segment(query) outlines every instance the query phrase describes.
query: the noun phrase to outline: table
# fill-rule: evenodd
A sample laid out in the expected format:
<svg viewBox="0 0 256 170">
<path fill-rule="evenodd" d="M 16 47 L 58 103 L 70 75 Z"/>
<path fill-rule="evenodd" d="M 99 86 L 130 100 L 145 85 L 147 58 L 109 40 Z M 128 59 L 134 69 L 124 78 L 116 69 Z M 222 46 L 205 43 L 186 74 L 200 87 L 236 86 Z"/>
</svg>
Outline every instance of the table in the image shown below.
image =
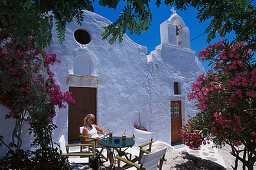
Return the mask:
<svg viewBox="0 0 256 170">
<path fill-rule="evenodd" d="M 103 146 L 110 148 L 125 148 L 132 147 L 135 143 L 135 141 L 131 138 L 126 138 L 126 141 L 124 142 L 122 141 L 122 137 L 115 137 L 109 138 L 110 137 L 106 138 L 103 138 L 99 140 L 99 143 Z M 120 140 L 119 141 L 119 142 L 116 141 Z"/>
<path fill-rule="evenodd" d="M 103 138 L 99 140 L 99 144 L 108 148 L 112 148 L 113 149 L 113 153 L 114 155 L 114 150 L 115 148 L 119 148 L 118 155 L 121 156 L 125 156 L 127 160 L 128 158 L 126 154 L 125 155 L 125 150 L 131 147 L 135 144 L 135 141 L 131 138 L 126 138 L 126 141 L 124 142 L 122 141 L 122 137 L 106 137 L 108 138 Z M 126 148 L 126 149 L 122 151 L 121 152 L 121 148 Z M 116 141 L 120 140 L 119 141 L 119 142 Z"/>
</svg>

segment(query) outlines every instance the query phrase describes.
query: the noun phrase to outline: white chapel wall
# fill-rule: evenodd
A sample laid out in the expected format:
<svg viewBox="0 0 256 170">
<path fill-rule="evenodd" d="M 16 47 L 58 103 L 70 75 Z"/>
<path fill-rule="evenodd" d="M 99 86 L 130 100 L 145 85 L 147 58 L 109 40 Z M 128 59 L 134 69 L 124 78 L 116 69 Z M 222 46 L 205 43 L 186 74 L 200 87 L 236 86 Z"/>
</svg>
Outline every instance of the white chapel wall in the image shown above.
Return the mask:
<svg viewBox="0 0 256 170">
<path fill-rule="evenodd" d="M 157 140 L 160 140 L 169 143 L 171 142 L 171 124 L 170 101 L 181 100 L 182 122 L 183 126 L 188 119 L 188 115 L 194 116 L 197 111 L 194 105 L 193 101 L 188 101 L 187 96 L 191 91 L 191 85 L 196 79 L 199 75 L 203 74 L 204 70 L 201 64 L 195 56 L 195 52 L 190 49 L 190 42 L 189 29 L 185 24 L 181 17 L 174 13 L 169 19 L 163 22 L 160 26 L 161 44 L 153 51 L 151 53 L 147 58 L 151 60 L 148 61 L 152 63 L 151 81 L 152 87 L 151 101 L 152 105 L 152 115 L 154 115 L 152 118 L 152 124 Z M 174 82 L 179 82 L 180 84 L 181 94 L 174 94 Z M 181 34 L 177 34 L 177 27 L 181 30 Z M 182 43 L 178 45 L 178 41 L 182 41 Z M 159 67 L 154 67 L 157 65 Z"/>
<path fill-rule="evenodd" d="M 91 74 L 98 77 L 102 82 L 101 86 L 97 91 L 97 111 L 98 125 L 107 130 L 108 128 L 114 132 L 114 135 L 121 135 L 125 130 L 127 136 L 131 136 L 133 132 L 133 124 L 138 122 L 138 111 L 141 115 L 142 125 L 154 132 L 154 140 L 159 140 L 170 143 L 171 130 L 170 121 L 170 99 L 173 95 L 173 82 L 178 81 L 182 83 L 182 96 L 186 96 L 191 90 L 191 85 L 195 80 L 198 75 L 202 73 L 202 67 L 192 51 L 186 48 L 180 50 L 174 45 L 169 42 L 178 43 L 171 35 L 175 35 L 176 27 L 172 27 L 166 23 L 160 26 L 161 32 L 161 43 L 148 57 L 146 47 L 134 43 L 126 34 L 122 43 L 117 42 L 112 45 L 109 44 L 108 40 L 102 40 L 101 34 L 103 31 L 102 27 L 110 24 L 110 21 L 94 13 L 85 10 L 85 19 L 80 27 L 74 22 L 67 24 L 66 33 L 66 39 L 62 44 L 59 41 L 54 27 L 53 30 L 53 36 L 51 44 L 47 51 L 50 53 L 55 53 L 62 62 L 54 64 L 51 68 L 55 74 L 56 83 L 58 84 L 63 92 L 69 91 L 69 85 L 66 78 L 71 74 L 83 75 L 86 74 Z M 56 116 L 54 120 L 58 127 L 53 134 L 53 139 L 56 143 L 63 133 L 67 140 L 68 124 L 68 107 L 61 109 L 56 108 Z M 88 30 L 93 38 L 89 44 L 82 46 L 78 44 L 74 38 L 74 31 L 82 27 Z M 181 103 L 186 106 L 183 109 L 185 113 L 195 112 L 192 102 L 188 102 L 186 97 Z M 183 37 L 189 36 L 189 31 L 183 30 Z M 187 40 L 183 40 L 184 46 L 189 47 Z M 84 65 L 88 66 L 92 68 L 83 68 Z M 147 63 L 147 57 L 152 59 Z"/>
<path fill-rule="evenodd" d="M 75 57 L 74 62 L 74 74 L 79 75 L 91 75 L 93 72 L 94 71 L 93 62 L 89 55 L 90 54 L 84 53 L 82 53 Z"/>
<path fill-rule="evenodd" d="M 142 121 L 146 126 L 147 129 L 151 127 L 147 124 L 149 117 L 148 92 L 146 86 L 147 81 L 146 58 L 147 48 L 134 43 L 126 34 L 122 43 L 117 42 L 112 45 L 106 40 L 102 40 L 101 34 L 103 31 L 102 27 L 108 25 L 110 21 L 92 12 L 85 11 L 85 20 L 80 27 L 85 28 L 89 31 L 93 38 L 89 44 L 81 47 L 75 40 L 73 36 L 74 31 L 79 27 L 75 22 L 67 24 L 66 39 L 61 45 L 56 38 L 56 31 L 54 34 L 51 46 L 48 48 L 49 52 L 55 52 L 62 63 L 52 67 L 56 74 L 55 78 L 63 91 L 68 91 L 69 86 L 65 83 L 67 77 L 71 74 L 86 74 L 83 69 L 77 69 L 77 64 L 82 66 L 90 63 L 83 60 L 84 54 L 88 54 L 93 62 L 93 70 L 92 75 L 99 77 L 102 83 L 101 87 L 97 89 L 97 117 L 98 125 L 107 130 L 108 128 L 114 132 L 114 135 L 121 135 L 125 130 L 128 137 L 133 134 L 133 124 L 138 122 L 138 112 L 140 112 Z M 54 140 L 57 141 L 61 134 L 67 135 L 68 124 L 67 123 L 68 108 L 58 110 L 55 118 L 54 119 L 59 128 L 55 130 Z"/>
</svg>

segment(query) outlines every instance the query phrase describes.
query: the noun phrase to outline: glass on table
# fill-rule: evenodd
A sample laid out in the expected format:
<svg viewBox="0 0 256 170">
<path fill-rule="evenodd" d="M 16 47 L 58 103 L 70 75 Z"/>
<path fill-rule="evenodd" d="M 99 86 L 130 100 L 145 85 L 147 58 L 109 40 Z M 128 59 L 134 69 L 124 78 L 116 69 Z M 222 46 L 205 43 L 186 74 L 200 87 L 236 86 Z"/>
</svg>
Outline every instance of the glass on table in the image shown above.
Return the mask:
<svg viewBox="0 0 256 170">
<path fill-rule="evenodd" d="M 124 133 L 122 136 L 122 142 L 125 143 L 126 141 L 126 135 Z"/>
<path fill-rule="evenodd" d="M 113 132 L 111 131 L 110 130 L 108 136 L 109 134 L 109 138 L 113 138 L 112 137 Z"/>
<path fill-rule="evenodd" d="M 109 131 L 109 135 L 108 133 L 109 139 L 109 143 L 112 143 L 112 131 Z"/>
</svg>

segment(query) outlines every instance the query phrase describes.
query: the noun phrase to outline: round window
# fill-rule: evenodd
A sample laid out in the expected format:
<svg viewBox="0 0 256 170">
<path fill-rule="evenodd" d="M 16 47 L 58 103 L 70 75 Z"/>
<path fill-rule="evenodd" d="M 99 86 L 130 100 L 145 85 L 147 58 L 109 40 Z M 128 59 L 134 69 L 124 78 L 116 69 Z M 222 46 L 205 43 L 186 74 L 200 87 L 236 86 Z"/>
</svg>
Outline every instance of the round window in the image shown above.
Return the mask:
<svg viewBox="0 0 256 170">
<path fill-rule="evenodd" d="M 90 35 L 88 31 L 84 29 L 77 29 L 74 33 L 74 37 L 77 42 L 84 45 L 89 43 L 91 40 L 91 39 Z"/>
</svg>

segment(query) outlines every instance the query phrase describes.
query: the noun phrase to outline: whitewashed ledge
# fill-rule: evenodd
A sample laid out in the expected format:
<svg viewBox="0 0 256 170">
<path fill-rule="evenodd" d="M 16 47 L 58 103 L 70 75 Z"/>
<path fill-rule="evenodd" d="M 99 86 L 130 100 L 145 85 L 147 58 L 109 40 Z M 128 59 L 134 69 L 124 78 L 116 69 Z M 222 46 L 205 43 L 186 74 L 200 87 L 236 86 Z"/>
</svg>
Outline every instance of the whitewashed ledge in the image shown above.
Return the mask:
<svg viewBox="0 0 256 170">
<path fill-rule="evenodd" d="M 97 88 L 102 87 L 102 81 L 98 78 L 100 77 L 89 75 L 79 75 L 69 74 L 67 78 L 66 79 L 66 84 L 70 86 L 77 87 L 92 87 Z"/>
</svg>

